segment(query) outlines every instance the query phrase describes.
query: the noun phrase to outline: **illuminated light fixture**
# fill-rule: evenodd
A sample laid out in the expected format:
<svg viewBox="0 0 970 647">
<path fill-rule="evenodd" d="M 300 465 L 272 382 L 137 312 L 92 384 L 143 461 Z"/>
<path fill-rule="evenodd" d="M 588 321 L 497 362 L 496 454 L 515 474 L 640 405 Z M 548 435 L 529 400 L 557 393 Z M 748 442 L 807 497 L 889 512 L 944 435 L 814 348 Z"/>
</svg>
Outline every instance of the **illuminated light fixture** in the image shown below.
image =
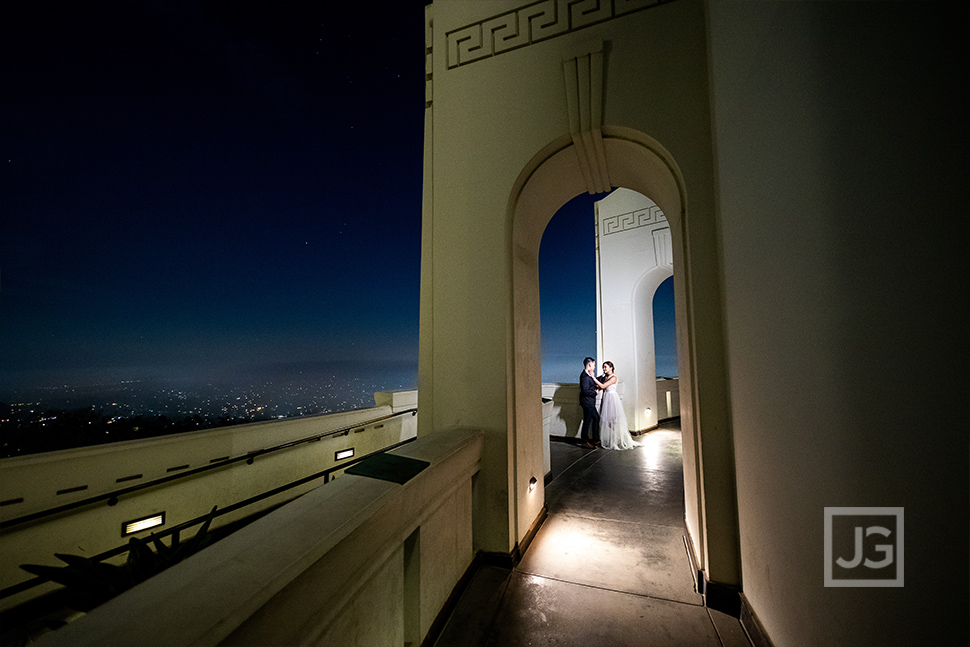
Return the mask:
<svg viewBox="0 0 970 647">
<path fill-rule="evenodd" d="M 529 491 L 532 492 L 535 488 L 537 483 L 537 479 L 533 476 L 530 480 L 529 485 Z"/>
<path fill-rule="evenodd" d="M 165 522 L 165 511 L 157 514 L 122 523 L 122 536 L 128 536 L 136 533 L 163 525 Z"/>
<path fill-rule="evenodd" d="M 335 460 L 342 460 L 353 457 L 355 454 L 354 448 L 348 448 L 350 449 L 340 450 L 335 453 Z"/>
</svg>

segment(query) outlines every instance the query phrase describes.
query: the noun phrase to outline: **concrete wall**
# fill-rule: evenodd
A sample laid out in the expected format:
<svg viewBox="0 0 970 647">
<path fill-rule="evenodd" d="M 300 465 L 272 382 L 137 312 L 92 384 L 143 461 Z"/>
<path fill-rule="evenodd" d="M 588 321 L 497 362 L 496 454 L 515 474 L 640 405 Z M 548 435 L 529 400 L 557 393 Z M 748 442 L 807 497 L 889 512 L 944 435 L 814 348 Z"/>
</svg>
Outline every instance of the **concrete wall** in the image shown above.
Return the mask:
<svg viewBox="0 0 970 647">
<path fill-rule="evenodd" d="M 965 216 L 968 202 L 968 6 L 927 3 L 711 2 L 709 14 L 725 313 L 732 419 L 736 458 L 744 594 L 776 647 L 827 645 L 952 645 L 968 643 L 968 381 L 967 265 Z M 824 588 L 823 583 L 823 511 L 826 506 L 902 506 L 905 513 L 903 588 Z M 930 401 L 914 402 L 911 384 L 931 380 Z"/>
<path fill-rule="evenodd" d="M 548 424 L 545 428 L 547 436 L 556 436 L 568 438 L 579 438 L 582 421 L 582 411 L 579 404 L 579 383 L 543 383 L 542 388 L 543 399 L 549 401 L 548 416 Z"/>
<path fill-rule="evenodd" d="M 553 51 L 541 71 L 536 69 L 531 58 L 509 54 L 481 64 L 450 68 L 447 32 L 515 7 L 520 2 L 440 2 L 433 5 L 433 31 L 429 31 L 433 94 L 426 121 L 426 195 L 423 219 L 421 321 L 421 351 L 419 371 L 419 407 L 431 414 L 420 422 L 418 435 L 453 426 L 475 426 L 486 433 L 484 464 L 481 479 L 481 523 L 476 532 L 476 545 L 486 550 L 510 553 L 542 508 L 536 508 L 530 520 L 520 524 L 515 511 L 518 494 L 526 492 L 531 476 L 542 477 L 541 415 L 539 385 L 532 396 L 537 408 L 533 443 L 522 444 L 533 449 L 519 461 L 511 441 L 509 377 L 515 370 L 508 355 L 508 313 L 510 298 L 508 210 L 509 193 L 520 171 L 539 149 L 566 130 L 560 55 Z M 560 116 L 552 123 L 520 118 L 535 111 Z"/>
<path fill-rule="evenodd" d="M 421 644 L 442 605 L 472 561 L 472 480 L 479 468 L 482 446 L 481 432 L 457 430 L 420 439 L 391 453 L 430 462 L 430 466 L 404 484 L 349 474 L 288 504 L 38 641 L 42 645 L 342 645 L 373 647 Z"/>
<path fill-rule="evenodd" d="M 33 578 L 18 566 L 23 563 L 61 565 L 53 553 L 66 553 L 92 557 L 128 542 L 121 534 L 122 523 L 164 512 L 165 525 L 135 534 L 141 538 L 208 513 L 216 505 L 223 507 L 349 461 L 335 459 L 335 451 L 353 448 L 359 457 L 416 436 L 417 418 L 408 414 L 368 424 L 364 423 L 415 406 L 416 391 L 376 393 L 375 399 L 385 406 L 340 413 L 226 427 L 164 437 L 92 446 L 0 460 L 0 500 L 23 499 L 21 503 L 2 506 L 2 519 L 9 520 L 210 464 L 220 459 L 243 456 L 264 448 L 348 427 L 346 434 L 257 457 L 251 466 L 243 462 L 121 496 L 115 506 L 102 501 L 33 522 L 10 527 L 0 534 L 0 589 Z M 217 527 L 288 500 L 323 484 L 320 478 L 217 518 L 212 527 Z M 56 586 L 48 583 L 0 600 L 0 608 L 9 608 Z M 85 489 L 61 494 L 57 491 L 81 487 Z"/>
</svg>

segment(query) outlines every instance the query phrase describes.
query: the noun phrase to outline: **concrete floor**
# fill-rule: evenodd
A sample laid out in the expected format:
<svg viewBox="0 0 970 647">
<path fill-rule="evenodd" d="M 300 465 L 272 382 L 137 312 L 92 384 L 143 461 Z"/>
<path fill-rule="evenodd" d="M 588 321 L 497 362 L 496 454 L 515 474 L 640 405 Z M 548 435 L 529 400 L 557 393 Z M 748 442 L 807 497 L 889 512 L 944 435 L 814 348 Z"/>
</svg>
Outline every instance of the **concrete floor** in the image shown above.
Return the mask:
<svg viewBox="0 0 970 647">
<path fill-rule="evenodd" d="M 512 570 L 485 565 L 475 574 L 435 645 L 441 647 L 544 645 L 619 646 L 750 647 L 749 642 L 737 619 L 704 607 L 702 597 L 695 592 L 685 545 L 681 432 L 678 426 L 668 424 L 638 438 L 642 446 L 628 451 L 588 450 L 562 442 L 551 443 L 552 479 L 544 491 L 549 515 L 519 564 Z"/>
</svg>

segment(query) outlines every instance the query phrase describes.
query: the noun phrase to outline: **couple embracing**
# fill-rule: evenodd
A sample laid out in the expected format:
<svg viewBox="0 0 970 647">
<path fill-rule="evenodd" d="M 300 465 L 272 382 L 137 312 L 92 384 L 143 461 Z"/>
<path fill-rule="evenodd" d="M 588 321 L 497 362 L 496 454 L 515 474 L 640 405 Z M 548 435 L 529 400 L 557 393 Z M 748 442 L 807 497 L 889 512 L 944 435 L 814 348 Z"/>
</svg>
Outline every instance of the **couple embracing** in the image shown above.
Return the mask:
<svg viewBox="0 0 970 647">
<path fill-rule="evenodd" d="M 583 421 L 581 434 L 583 442 L 582 447 L 590 449 L 596 447 L 607 449 L 628 449 L 638 446 L 629 433 L 626 416 L 616 388 L 617 379 L 613 363 L 609 361 L 603 363 L 603 375 L 595 377 L 595 360 L 587 356 L 584 360 L 584 369 L 580 376 L 580 404 L 583 411 Z M 596 404 L 598 391 L 603 391 L 602 400 L 598 411 Z"/>
</svg>

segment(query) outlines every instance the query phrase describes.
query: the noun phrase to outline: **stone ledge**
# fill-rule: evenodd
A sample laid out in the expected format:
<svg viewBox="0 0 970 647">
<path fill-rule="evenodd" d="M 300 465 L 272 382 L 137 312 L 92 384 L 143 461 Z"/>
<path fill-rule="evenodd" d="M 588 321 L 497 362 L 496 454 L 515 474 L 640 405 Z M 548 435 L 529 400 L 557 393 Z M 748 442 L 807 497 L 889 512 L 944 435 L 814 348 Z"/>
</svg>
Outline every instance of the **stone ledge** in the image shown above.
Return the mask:
<svg viewBox="0 0 970 647">
<path fill-rule="evenodd" d="M 318 568 L 330 552 L 347 540 L 354 540 L 353 550 L 341 550 L 343 562 L 333 565 L 332 577 L 317 587 L 314 614 L 323 609 L 336 614 L 366 575 L 363 571 L 382 553 L 393 550 L 448 493 L 478 470 L 485 436 L 480 431 L 458 430 L 424 436 L 393 453 L 431 462 L 431 466 L 403 485 L 348 474 L 295 500 L 213 546 L 100 607 L 74 623 L 44 637 L 42 645 L 216 645 L 252 618 L 261 626 L 274 625 L 278 634 L 298 622 L 272 623 L 265 617 L 255 618 L 270 601 L 311 567 Z M 329 619 L 318 616 L 317 626 L 324 626 Z M 293 609 L 298 616 L 308 609 Z"/>
</svg>

